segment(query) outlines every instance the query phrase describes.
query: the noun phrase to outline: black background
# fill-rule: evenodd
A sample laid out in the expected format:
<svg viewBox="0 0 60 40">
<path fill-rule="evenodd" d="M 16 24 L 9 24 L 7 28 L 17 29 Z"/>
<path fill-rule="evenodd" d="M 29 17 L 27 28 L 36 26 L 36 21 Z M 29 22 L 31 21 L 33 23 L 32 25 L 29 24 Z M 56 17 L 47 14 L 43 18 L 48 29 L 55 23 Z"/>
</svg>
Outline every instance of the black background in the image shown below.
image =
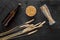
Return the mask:
<svg viewBox="0 0 60 40">
<path fill-rule="evenodd" d="M 60 1 L 58 0 L 57 1 L 53 0 L 47 1 L 49 0 L 0 0 L 0 33 L 11 29 L 12 28 L 18 25 L 20 25 L 24 23 L 29 20 L 34 18 L 36 20 L 33 22 L 31 22 L 35 24 L 41 21 L 41 22 L 45 20 L 46 21 L 47 21 L 45 25 L 40 29 L 38 29 L 39 31 L 29 36 L 20 37 L 15 39 L 11 39 L 14 40 L 60 40 L 60 17 L 59 19 L 60 15 Z M 18 2 L 19 4 L 21 2 L 22 3 L 21 8 L 20 7 L 16 14 L 14 18 L 12 19 L 7 27 L 5 27 L 2 25 L 2 21 L 7 15 L 10 11 L 18 6 Z M 48 7 L 50 11 L 52 16 L 56 22 L 54 25 L 50 26 L 48 23 L 48 21 L 45 17 L 41 11 L 39 7 L 40 7 L 45 4 L 46 4 Z M 35 6 L 37 10 L 37 14 L 33 17 L 29 17 L 25 14 L 25 10 L 27 6 L 28 6 L 31 5 Z"/>
</svg>

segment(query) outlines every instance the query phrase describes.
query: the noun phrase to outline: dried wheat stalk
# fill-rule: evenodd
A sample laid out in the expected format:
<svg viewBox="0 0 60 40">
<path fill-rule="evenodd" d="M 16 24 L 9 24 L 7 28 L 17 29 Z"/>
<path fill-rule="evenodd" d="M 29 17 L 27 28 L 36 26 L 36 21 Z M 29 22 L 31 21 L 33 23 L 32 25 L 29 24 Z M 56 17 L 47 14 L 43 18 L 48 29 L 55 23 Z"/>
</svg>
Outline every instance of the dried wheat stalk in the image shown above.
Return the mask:
<svg viewBox="0 0 60 40">
<path fill-rule="evenodd" d="M 0 39 L 3 40 L 7 40 L 19 35 L 23 34 L 30 31 L 34 30 L 34 29 L 42 27 L 45 22 L 44 20 L 42 23 L 41 23 L 37 26 L 36 26 L 32 24 L 28 26 L 30 27 L 28 27 L 23 30 L 13 34 L 6 36 Z"/>
</svg>

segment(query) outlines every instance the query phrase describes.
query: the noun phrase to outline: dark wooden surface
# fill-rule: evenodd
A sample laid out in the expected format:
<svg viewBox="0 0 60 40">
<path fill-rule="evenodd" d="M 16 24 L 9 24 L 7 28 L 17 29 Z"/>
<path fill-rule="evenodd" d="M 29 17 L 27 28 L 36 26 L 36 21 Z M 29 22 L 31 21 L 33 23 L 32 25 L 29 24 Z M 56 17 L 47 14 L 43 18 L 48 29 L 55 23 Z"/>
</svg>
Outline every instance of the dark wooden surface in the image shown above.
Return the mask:
<svg viewBox="0 0 60 40">
<path fill-rule="evenodd" d="M 38 0 L 0 0 L 0 33 L 11 29 L 12 28 L 18 25 L 20 25 L 24 23 L 29 20 L 34 18 L 35 20 L 33 23 L 35 24 L 41 21 L 42 21 L 46 20 L 47 22 L 40 30 L 39 28 L 39 31 L 34 34 L 33 34 L 29 36 L 20 37 L 15 39 L 11 39 L 14 40 L 58 40 L 59 39 L 60 40 L 60 1 L 56 1 L 52 0 L 54 1 L 50 1 L 46 0 L 48 1 Z M 54 25 L 50 26 L 48 23 L 47 19 L 45 18 L 43 14 L 39 8 L 39 7 L 43 5 L 44 4 L 45 4 L 49 7 L 50 13 L 51 11 L 52 16 L 56 22 Z M 7 15 L 11 10 L 17 7 L 19 2 L 21 2 L 22 3 L 21 8 L 20 7 L 16 14 L 14 18 L 12 19 L 7 27 L 5 27 L 2 25 L 2 21 Z M 33 17 L 29 17 L 25 14 L 25 10 L 27 6 L 30 6 L 28 5 L 32 5 L 36 7 L 37 9 L 37 14 Z"/>
</svg>

